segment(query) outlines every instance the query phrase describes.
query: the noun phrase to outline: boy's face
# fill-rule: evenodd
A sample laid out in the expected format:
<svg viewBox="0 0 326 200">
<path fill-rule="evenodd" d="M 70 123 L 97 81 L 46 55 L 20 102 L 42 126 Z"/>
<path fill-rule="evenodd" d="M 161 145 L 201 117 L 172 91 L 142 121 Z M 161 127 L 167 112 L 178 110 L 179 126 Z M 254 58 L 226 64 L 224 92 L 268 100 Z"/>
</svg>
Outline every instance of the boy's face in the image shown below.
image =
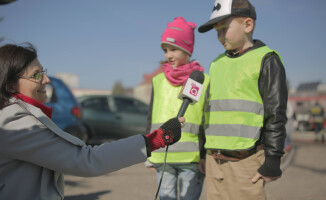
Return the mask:
<svg viewBox="0 0 326 200">
<path fill-rule="evenodd" d="M 244 20 L 240 18 L 229 17 L 219 22 L 214 25 L 215 30 L 217 31 L 218 39 L 222 45 L 223 45 L 226 50 L 236 50 L 241 51 L 246 41 L 246 36 Z"/>
<path fill-rule="evenodd" d="M 173 68 L 177 68 L 177 67 L 188 63 L 190 58 L 190 56 L 182 50 L 178 48 L 171 45 L 165 44 L 162 46 L 165 56 L 166 60 Z"/>
</svg>

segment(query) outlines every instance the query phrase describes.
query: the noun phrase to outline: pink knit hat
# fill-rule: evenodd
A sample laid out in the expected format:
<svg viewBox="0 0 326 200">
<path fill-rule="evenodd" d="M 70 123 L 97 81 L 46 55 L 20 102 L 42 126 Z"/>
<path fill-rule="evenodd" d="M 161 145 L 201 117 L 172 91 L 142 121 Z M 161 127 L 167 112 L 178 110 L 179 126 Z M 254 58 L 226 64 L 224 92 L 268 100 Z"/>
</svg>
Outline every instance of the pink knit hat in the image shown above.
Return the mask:
<svg viewBox="0 0 326 200">
<path fill-rule="evenodd" d="M 193 51 L 194 45 L 194 29 L 195 29 L 197 25 L 196 24 L 192 22 L 188 22 L 182 17 L 176 17 L 173 22 L 169 23 L 167 27 L 163 33 L 161 39 L 161 48 L 163 44 L 168 44 L 179 48 L 183 50 L 191 56 Z"/>
</svg>

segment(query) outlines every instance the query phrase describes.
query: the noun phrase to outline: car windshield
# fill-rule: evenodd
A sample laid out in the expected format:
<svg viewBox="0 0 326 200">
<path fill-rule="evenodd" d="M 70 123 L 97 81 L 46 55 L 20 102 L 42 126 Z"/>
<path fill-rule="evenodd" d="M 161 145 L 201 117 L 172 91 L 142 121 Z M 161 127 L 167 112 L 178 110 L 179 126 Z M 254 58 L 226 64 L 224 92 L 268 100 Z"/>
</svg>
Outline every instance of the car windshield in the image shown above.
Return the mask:
<svg viewBox="0 0 326 200">
<path fill-rule="evenodd" d="M 119 112 L 127 112 L 138 113 L 142 113 L 146 114 L 148 110 L 148 106 L 145 104 L 137 100 L 133 99 L 125 98 L 115 97 L 115 104 Z"/>
<path fill-rule="evenodd" d="M 108 103 L 108 102 L 107 98 L 101 98 L 93 97 L 95 98 L 91 98 L 86 100 L 81 103 L 82 107 L 85 108 L 97 110 L 109 110 Z"/>
</svg>

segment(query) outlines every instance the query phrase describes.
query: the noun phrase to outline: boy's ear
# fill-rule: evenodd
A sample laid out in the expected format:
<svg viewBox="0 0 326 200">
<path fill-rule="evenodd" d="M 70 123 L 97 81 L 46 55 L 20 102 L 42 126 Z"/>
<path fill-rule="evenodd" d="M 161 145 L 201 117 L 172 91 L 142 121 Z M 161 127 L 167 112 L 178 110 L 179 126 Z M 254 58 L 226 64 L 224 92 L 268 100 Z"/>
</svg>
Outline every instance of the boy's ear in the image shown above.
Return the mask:
<svg viewBox="0 0 326 200">
<path fill-rule="evenodd" d="M 254 28 L 254 20 L 252 18 L 248 17 L 244 19 L 243 23 L 245 27 L 245 32 L 248 33 L 253 32 Z"/>
</svg>

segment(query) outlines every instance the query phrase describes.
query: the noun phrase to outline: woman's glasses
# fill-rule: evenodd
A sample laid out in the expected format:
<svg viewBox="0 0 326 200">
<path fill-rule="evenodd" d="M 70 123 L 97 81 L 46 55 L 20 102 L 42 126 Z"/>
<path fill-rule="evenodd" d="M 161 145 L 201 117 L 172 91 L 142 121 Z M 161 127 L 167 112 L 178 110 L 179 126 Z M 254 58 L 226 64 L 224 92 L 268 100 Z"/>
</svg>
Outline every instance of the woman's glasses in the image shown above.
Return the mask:
<svg viewBox="0 0 326 200">
<path fill-rule="evenodd" d="M 21 76 L 21 78 L 28 78 L 33 79 L 37 82 L 41 82 L 43 79 L 44 75 L 47 75 L 47 69 L 42 70 L 41 72 L 37 72 L 30 76 Z"/>
</svg>

